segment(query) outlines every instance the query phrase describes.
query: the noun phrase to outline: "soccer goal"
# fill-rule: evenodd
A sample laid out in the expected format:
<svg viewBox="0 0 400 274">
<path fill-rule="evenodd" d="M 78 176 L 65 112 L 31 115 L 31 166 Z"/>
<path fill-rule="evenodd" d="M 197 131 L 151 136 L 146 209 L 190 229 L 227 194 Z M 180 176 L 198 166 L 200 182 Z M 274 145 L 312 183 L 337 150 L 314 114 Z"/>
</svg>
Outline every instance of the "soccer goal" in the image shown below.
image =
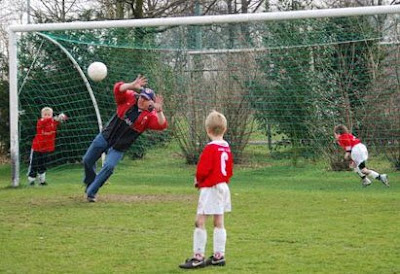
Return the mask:
<svg viewBox="0 0 400 274">
<path fill-rule="evenodd" d="M 175 140 L 189 163 L 194 163 L 207 139 L 203 126 L 204 118 L 210 110 L 217 109 L 227 116 L 229 127 L 226 137 L 232 146 L 236 161 L 246 161 L 245 147 L 251 142 L 265 142 L 266 148 L 281 145 L 302 149 L 293 150 L 321 156 L 332 152 L 332 127 L 338 123 L 345 123 L 364 140 L 375 145 L 390 159 L 399 161 L 400 119 L 400 26 L 399 22 L 400 6 L 378 6 L 372 7 L 211 16 L 111 21 L 59 23 L 11 26 L 9 30 L 10 80 L 10 125 L 12 172 L 12 186 L 19 186 L 20 174 L 25 174 L 36 123 L 42 107 L 51 106 L 56 114 L 63 112 L 69 116 L 69 120 L 60 126 L 57 133 L 56 150 L 51 156 L 50 167 L 79 164 L 91 141 L 115 111 L 112 89 L 116 81 L 133 81 L 138 74 L 145 74 L 149 80 L 149 86 L 164 97 L 166 113 L 170 122 L 169 131 L 140 139 L 129 153 L 130 157 L 141 157 L 147 148 L 159 143 Z M 108 69 L 107 79 L 95 83 L 87 77 L 87 67 L 94 61 L 104 62 Z M 254 137 L 254 132 L 261 133 L 261 137 Z"/>
</svg>

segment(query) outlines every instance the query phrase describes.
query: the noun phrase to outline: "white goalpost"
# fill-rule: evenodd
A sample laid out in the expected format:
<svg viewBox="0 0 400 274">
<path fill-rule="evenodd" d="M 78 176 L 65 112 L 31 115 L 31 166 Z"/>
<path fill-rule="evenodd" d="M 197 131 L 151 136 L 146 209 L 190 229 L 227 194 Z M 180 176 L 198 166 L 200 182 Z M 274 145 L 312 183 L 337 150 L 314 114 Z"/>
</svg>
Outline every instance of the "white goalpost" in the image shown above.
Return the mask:
<svg viewBox="0 0 400 274">
<path fill-rule="evenodd" d="M 18 42 L 20 38 L 19 34 L 24 33 L 35 33 L 56 45 L 64 52 L 65 56 L 69 59 L 80 76 L 83 84 L 89 94 L 92 103 L 93 111 L 97 120 L 98 129 L 101 130 L 103 125 L 101 115 L 96 96 L 92 89 L 91 83 L 87 79 L 83 68 L 63 45 L 46 34 L 41 32 L 102 29 L 135 28 L 170 26 L 209 25 L 218 24 L 260 22 L 277 21 L 288 21 L 292 20 L 343 17 L 361 16 L 387 14 L 400 14 L 400 5 L 393 5 L 389 6 L 382 6 L 349 8 L 295 11 L 259 13 L 253 14 L 202 16 L 173 18 L 106 21 L 79 22 L 41 24 L 15 25 L 9 27 L 9 73 L 10 122 L 10 152 L 12 172 L 11 177 L 11 185 L 16 188 L 20 183 L 20 127 L 19 123 L 20 115 L 20 105 L 18 75 L 20 70 L 18 66 Z M 190 54 L 197 55 L 201 54 L 202 49 L 196 50 L 191 49 Z M 218 52 L 218 48 L 214 51 L 209 49 L 202 52 Z M 239 53 L 244 50 L 236 49 Z M 235 48 L 230 50 L 235 53 Z"/>
</svg>

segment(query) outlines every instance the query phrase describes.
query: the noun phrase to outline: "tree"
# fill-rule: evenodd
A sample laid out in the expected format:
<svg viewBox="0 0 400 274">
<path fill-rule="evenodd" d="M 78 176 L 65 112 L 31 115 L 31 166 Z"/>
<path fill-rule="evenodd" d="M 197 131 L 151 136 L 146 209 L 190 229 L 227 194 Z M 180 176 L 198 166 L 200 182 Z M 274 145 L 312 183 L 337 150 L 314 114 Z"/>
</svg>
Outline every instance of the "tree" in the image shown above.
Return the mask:
<svg viewBox="0 0 400 274">
<path fill-rule="evenodd" d="M 8 94 L 9 92 L 9 88 L 8 83 L 3 76 L 8 74 L 8 67 L 5 56 L 1 52 L 0 55 L 0 99 L 1 97 L 0 104 L 0 155 L 4 155 L 8 152 L 9 148 L 9 140 L 10 136 L 9 123 L 9 98 Z"/>
<path fill-rule="evenodd" d="M 31 4 L 30 10 L 33 21 L 37 23 L 65 22 L 69 22 L 74 21 L 81 18 L 81 15 L 85 13 L 87 4 L 89 6 L 91 1 L 87 0 L 57 0 L 53 1 L 39 0 L 32 5 Z"/>
<path fill-rule="evenodd" d="M 253 124 L 253 114 L 246 98 L 248 94 L 246 83 L 250 82 L 253 76 L 248 73 L 249 62 L 252 58 L 251 54 L 229 53 L 230 50 L 251 44 L 249 33 L 250 29 L 246 26 L 241 27 L 236 24 L 229 24 L 225 26 L 205 26 L 201 27 L 191 26 L 186 29 L 187 41 L 182 41 L 183 50 L 176 65 L 177 74 L 182 84 L 179 88 L 182 95 L 180 100 L 185 97 L 185 109 L 177 111 L 177 115 L 174 119 L 174 132 L 188 163 L 192 164 L 197 162 L 201 150 L 208 141 L 204 128 L 204 120 L 210 110 L 216 109 L 224 113 L 229 123 L 226 139 L 231 143 L 231 147 L 235 156 L 235 162 L 243 161 L 243 150 L 248 141 Z M 210 6 L 204 3 L 207 1 L 195 1 L 199 5 L 193 7 L 193 14 L 204 14 L 204 12 L 238 13 L 255 11 L 258 7 L 250 6 L 250 2 L 254 3 L 256 1 L 242 1 L 243 6 L 237 5 L 235 1 L 213 1 Z M 227 51 L 217 54 L 202 52 L 209 48 L 220 48 Z M 175 41 L 183 40 L 176 36 Z M 191 53 L 184 53 L 188 49 Z"/>
<path fill-rule="evenodd" d="M 263 44 L 269 50 L 261 56 L 257 58 L 260 68 L 263 73 L 254 83 L 252 89 L 254 99 L 252 103 L 256 111 L 255 115 L 261 128 L 265 129 L 269 139 L 271 135 L 271 127 L 278 134 L 282 135 L 285 140 L 281 144 L 290 144 L 293 150 L 292 157 L 296 161 L 302 147 L 307 144 L 310 134 L 308 124 L 315 111 L 315 105 L 313 101 L 313 95 L 316 85 L 316 72 L 311 63 L 314 50 L 306 45 L 314 43 L 316 38 L 307 33 L 308 28 L 319 27 L 318 22 L 314 23 L 310 20 L 298 20 L 296 21 L 274 22 L 266 23 Z M 277 9 L 292 10 L 303 9 L 309 5 L 311 1 L 278 1 Z"/>
</svg>

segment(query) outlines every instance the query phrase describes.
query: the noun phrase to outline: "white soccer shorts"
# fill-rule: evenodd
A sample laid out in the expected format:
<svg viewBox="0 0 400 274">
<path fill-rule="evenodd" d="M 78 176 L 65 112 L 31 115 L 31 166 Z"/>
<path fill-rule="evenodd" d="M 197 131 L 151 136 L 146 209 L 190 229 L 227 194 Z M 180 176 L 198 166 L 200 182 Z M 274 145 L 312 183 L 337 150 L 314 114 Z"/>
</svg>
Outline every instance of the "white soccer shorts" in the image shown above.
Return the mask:
<svg viewBox="0 0 400 274">
<path fill-rule="evenodd" d="M 221 215 L 225 212 L 231 212 L 231 197 L 229 188 L 227 183 L 220 183 L 212 187 L 205 187 L 200 189 L 200 193 L 197 210 L 197 214 L 208 215 Z"/>
<path fill-rule="evenodd" d="M 368 159 L 368 151 L 365 145 L 361 143 L 359 143 L 352 148 L 351 155 L 352 160 L 353 160 L 358 168 L 359 165 L 360 164 Z"/>
</svg>

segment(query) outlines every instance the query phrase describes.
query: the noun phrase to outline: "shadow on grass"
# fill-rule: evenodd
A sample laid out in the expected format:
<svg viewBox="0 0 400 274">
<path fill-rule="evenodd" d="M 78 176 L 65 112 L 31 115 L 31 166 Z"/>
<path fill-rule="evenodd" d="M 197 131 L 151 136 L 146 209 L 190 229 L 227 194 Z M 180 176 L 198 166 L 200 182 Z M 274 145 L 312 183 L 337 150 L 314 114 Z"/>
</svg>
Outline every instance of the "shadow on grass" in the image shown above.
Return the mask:
<svg viewBox="0 0 400 274">
<path fill-rule="evenodd" d="M 5 191 L 16 190 L 25 189 L 29 187 L 30 186 L 22 185 L 17 186 L 7 185 L 9 186 L 0 187 L 0 191 Z"/>
</svg>

